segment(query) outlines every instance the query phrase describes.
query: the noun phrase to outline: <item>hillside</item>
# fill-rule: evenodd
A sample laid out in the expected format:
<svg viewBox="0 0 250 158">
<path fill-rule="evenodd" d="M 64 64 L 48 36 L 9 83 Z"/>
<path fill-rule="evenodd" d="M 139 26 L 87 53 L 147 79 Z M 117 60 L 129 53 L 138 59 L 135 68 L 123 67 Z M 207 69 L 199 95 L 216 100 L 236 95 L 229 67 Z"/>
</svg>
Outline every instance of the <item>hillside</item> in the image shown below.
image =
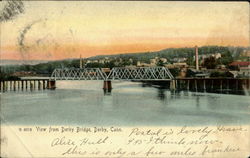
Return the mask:
<svg viewBox="0 0 250 158">
<path fill-rule="evenodd" d="M 96 56 L 84 59 L 85 61 L 90 60 L 95 60 L 102 59 L 106 57 L 109 57 L 109 62 L 104 64 L 95 63 L 84 65 L 87 67 L 109 67 L 111 68 L 115 66 L 114 63 L 119 59 L 123 60 L 119 66 L 125 66 L 130 64 L 128 59 L 133 59 L 133 64 L 136 64 L 136 61 L 147 62 L 151 59 L 157 57 L 163 58 L 167 58 L 170 64 L 174 58 L 188 58 L 187 63 L 191 66 L 194 62 L 194 48 L 169 48 L 163 50 L 151 52 L 132 53 L 122 54 L 110 55 L 106 55 Z M 35 65 L 21 64 L 23 65 L 7 65 L 1 66 L 1 73 L 13 73 L 19 71 L 28 71 L 33 72 L 37 74 L 50 74 L 56 68 L 66 68 L 64 67 L 70 68 L 72 67 L 79 68 L 79 59 L 67 59 L 63 60 L 57 61 L 52 61 L 44 63 L 40 63 Z M 204 46 L 199 48 L 199 55 L 212 54 L 217 53 L 221 53 L 223 58 L 222 62 L 225 64 L 241 58 L 241 55 L 243 51 L 250 50 L 250 48 L 240 47 L 233 47 L 213 46 Z"/>
</svg>

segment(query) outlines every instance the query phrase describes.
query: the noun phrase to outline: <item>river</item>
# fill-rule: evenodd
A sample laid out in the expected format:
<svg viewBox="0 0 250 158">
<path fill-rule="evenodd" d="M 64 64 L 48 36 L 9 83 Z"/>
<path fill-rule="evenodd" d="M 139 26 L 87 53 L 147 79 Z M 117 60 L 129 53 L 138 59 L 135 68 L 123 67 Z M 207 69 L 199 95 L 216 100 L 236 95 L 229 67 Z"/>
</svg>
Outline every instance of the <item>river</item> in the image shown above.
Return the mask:
<svg viewBox="0 0 250 158">
<path fill-rule="evenodd" d="M 242 125 L 250 123 L 250 101 L 249 96 L 224 94 L 190 92 L 188 91 L 174 92 L 155 86 L 146 86 L 142 83 L 136 82 L 112 81 L 112 92 L 109 94 L 104 94 L 102 87 L 104 81 L 57 81 L 57 90 L 9 91 L 1 94 L 1 114 L 2 124 L 15 125 L 76 125 L 89 126 L 94 125 L 103 126 L 107 125 L 128 126 L 181 126 L 186 125 L 190 126 L 209 125 Z"/>
</svg>

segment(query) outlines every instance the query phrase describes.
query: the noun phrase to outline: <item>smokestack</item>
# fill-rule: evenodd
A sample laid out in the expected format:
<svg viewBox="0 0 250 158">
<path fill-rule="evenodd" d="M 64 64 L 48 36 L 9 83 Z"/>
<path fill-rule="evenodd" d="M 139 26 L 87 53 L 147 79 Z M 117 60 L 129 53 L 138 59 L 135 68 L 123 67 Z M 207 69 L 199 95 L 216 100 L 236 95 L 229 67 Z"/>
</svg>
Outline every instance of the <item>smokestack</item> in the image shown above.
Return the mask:
<svg viewBox="0 0 250 158">
<path fill-rule="evenodd" d="M 198 52 L 198 48 L 199 47 L 195 46 L 195 56 L 196 66 L 196 70 L 199 70 L 199 61 Z"/>
<path fill-rule="evenodd" d="M 82 58 L 80 54 L 80 68 L 83 68 Z"/>
</svg>

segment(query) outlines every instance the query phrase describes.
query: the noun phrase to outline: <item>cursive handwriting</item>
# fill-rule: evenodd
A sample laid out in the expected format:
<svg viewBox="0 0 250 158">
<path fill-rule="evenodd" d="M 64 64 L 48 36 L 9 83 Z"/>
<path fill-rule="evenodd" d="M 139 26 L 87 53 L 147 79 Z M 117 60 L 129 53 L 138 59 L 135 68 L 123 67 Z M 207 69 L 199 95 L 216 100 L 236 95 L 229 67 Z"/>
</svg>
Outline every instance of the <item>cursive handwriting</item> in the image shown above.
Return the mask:
<svg viewBox="0 0 250 158">
<path fill-rule="evenodd" d="M 153 136 L 151 135 L 159 136 L 160 132 L 161 134 L 162 129 L 152 130 L 151 129 L 147 130 L 142 130 L 138 128 L 133 128 L 129 135 L 129 137 L 134 135 L 137 136 Z"/>
<path fill-rule="evenodd" d="M 237 153 L 237 155 L 245 151 L 244 146 L 232 139 L 233 140 L 227 139 L 236 136 L 242 139 L 248 134 L 243 132 L 248 132 L 245 128 L 240 126 L 236 127 L 219 126 L 211 127 L 207 126 L 203 127 L 192 127 L 182 126 L 184 127 L 168 128 L 138 128 L 140 127 L 125 129 L 127 130 L 117 127 L 101 127 L 99 128 L 77 127 L 75 131 L 77 133 L 77 137 L 71 137 L 71 135 L 66 135 L 52 139 L 50 146 L 54 149 L 61 150 L 61 155 L 66 156 L 76 156 L 78 155 L 82 157 L 115 157 L 119 158 L 128 157 L 160 157 L 158 158 L 167 157 L 208 157 L 216 155 L 229 155 L 233 153 Z M 64 131 L 73 131 L 71 127 L 63 128 Z M 38 128 L 39 131 L 47 131 L 40 128 Z M 59 135 L 62 135 L 61 131 Z"/>
<path fill-rule="evenodd" d="M 73 140 L 65 138 L 65 136 L 64 136 L 60 138 L 55 138 L 51 143 L 51 147 L 57 146 L 60 145 L 75 145 L 75 142 Z"/>
</svg>

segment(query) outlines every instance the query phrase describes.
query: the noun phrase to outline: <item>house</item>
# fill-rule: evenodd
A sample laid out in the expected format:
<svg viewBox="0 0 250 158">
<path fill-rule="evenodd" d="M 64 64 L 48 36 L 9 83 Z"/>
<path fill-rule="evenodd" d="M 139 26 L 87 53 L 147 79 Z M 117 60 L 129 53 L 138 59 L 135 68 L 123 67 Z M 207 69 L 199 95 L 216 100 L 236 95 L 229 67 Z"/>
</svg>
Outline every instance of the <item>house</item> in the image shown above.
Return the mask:
<svg viewBox="0 0 250 158">
<path fill-rule="evenodd" d="M 105 62 L 105 60 L 103 59 L 101 59 L 100 58 L 99 63 L 104 64 Z"/>
<path fill-rule="evenodd" d="M 230 62 L 229 66 L 238 67 L 236 68 L 244 67 L 248 67 L 250 64 L 250 62 L 246 61 L 235 61 L 231 63 Z"/>
<path fill-rule="evenodd" d="M 158 63 L 157 59 L 153 58 L 155 59 L 150 59 L 150 64 L 152 65 L 156 65 L 157 61 Z"/>
<path fill-rule="evenodd" d="M 216 53 L 214 54 L 211 55 L 216 59 L 221 58 L 221 53 Z"/>
<path fill-rule="evenodd" d="M 160 62 L 161 60 L 164 64 L 165 62 L 166 64 L 167 60 L 166 58 L 160 58 Z"/>
<path fill-rule="evenodd" d="M 246 77 L 250 77 L 250 66 L 246 67 L 240 67 L 239 73 L 237 73 L 241 76 Z"/>
<path fill-rule="evenodd" d="M 188 67 L 187 63 L 183 62 L 182 63 L 178 62 L 179 63 L 173 63 L 173 66 L 176 67 Z"/>
<path fill-rule="evenodd" d="M 184 57 L 182 58 L 173 58 L 172 61 L 175 62 L 184 62 L 188 59 Z"/>
<path fill-rule="evenodd" d="M 133 63 L 133 59 L 131 58 L 129 58 L 129 62 L 132 64 Z"/>
<path fill-rule="evenodd" d="M 139 61 L 137 61 L 137 66 L 140 67 L 141 66 L 141 62 Z"/>
<path fill-rule="evenodd" d="M 250 62 L 246 61 L 235 61 L 230 64 L 228 65 L 230 66 L 238 69 L 238 75 L 244 77 L 250 77 Z"/>
<path fill-rule="evenodd" d="M 176 67 L 172 64 L 165 64 L 164 66 L 169 69 L 175 68 Z"/>
<path fill-rule="evenodd" d="M 244 50 L 241 54 L 241 56 L 248 57 L 250 57 L 250 50 Z"/>
<path fill-rule="evenodd" d="M 236 78 L 238 75 L 238 71 L 228 71 L 228 73 L 232 74 L 233 78 Z"/>
</svg>

